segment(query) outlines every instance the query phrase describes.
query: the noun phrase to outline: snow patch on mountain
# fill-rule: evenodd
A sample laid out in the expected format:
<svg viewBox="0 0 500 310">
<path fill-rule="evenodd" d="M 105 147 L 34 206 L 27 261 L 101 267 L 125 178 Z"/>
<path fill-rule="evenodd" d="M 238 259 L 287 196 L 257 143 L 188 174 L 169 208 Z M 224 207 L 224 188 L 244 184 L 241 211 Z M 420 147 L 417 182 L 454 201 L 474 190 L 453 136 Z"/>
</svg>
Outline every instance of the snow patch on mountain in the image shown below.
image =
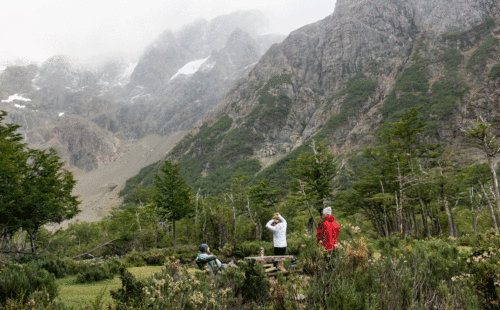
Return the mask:
<svg viewBox="0 0 500 310">
<path fill-rule="evenodd" d="M 5 100 L 0 101 L 3 102 L 11 102 L 15 100 L 27 101 L 31 101 L 31 99 L 22 97 L 22 95 L 20 95 L 16 93 L 16 94 L 9 96 L 9 98 Z"/>
<path fill-rule="evenodd" d="M 205 61 L 207 61 L 209 57 L 206 58 L 197 60 L 188 63 L 178 70 L 176 74 L 171 77 L 169 81 L 173 80 L 176 77 L 181 74 L 187 75 L 191 75 L 198 71 Z"/>
<path fill-rule="evenodd" d="M 26 106 L 24 105 L 15 104 L 13 105 L 17 108 L 26 108 Z"/>
<path fill-rule="evenodd" d="M 59 116 L 59 117 L 64 115 L 65 112 L 62 112 L 58 114 Z"/>
</svg>

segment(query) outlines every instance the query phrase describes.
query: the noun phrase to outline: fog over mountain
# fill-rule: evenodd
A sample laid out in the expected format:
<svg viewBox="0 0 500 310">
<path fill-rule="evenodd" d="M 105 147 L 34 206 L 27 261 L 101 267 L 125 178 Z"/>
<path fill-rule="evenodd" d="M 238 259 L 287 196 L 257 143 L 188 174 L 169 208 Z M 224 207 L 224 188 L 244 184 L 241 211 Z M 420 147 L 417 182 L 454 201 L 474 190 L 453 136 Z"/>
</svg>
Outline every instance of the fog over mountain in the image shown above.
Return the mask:
<svg viewBox="0 0 500 310">
<path fill-rule="evenodd" d="M 56 149 L 68 168 L 73 170 L 80 178 L 76 190 L 83 197 L 84 205 L 91 205 L 87 197 L 98 195 L 91 204 L 108 203 L 101 195 L 122 189 L 124 181 L 145 166 L 161 158 L 168 150 L 164 144 L 171 146 L 215 105 L 222 100 L 231 87 L 240 79 L 247 75 L 270 46 L 283 40 L 283 35 L 267 34 L 262 36 L 270 21 L 259 11 L 239 11 L 234 13 L 219 16 L 211 20 L 199 19 L 176 30 L 166 30 L 144 48 L 137 61 L 114 57 L 93 66 L 80 66 L 64 55 L 56 55 L 49 58 L 40 65 L 8 66 L 0 68 L 0 109 L 8 112 L 7 122 L 17 123 L 22 126 L 20 130 L 29 146 L 44 149 L 51 147 Z M 142 160 L 129 163 L 122 159 L 124 167 L 114 169 L 123 172 L 123 176 L 117 175 L 106 184 L 95 181 L 95 172 L 91 185 L 99 184 L 95 190 L 80 190 L 85 183 L 85 177 L 91 171 L 109 171 L 109 166 L 119 159 L 134 156 L 142 153 Z M 145 153 L 136 149 L 139 144 L 150 150 Z"/>
<path fill-rule="evenodd" d="M 145 47 L 166 29 L 179 30 L 182 26 L 199 19 L 211 20 L 219 16 L 242 10 L 261 10 L 269 19 L 269 24 L 264 33 L 276 33 L 285 35 L 306 24 L 314 22 L 333 12 L 335 1 L 327 0 L 316 0 L 312 3 L 298 0 L 285 0 L 268 1 L 260 0 L 250 1 L 192 0 L 187 2 L 178 0 L 161 1 L 157 0 L 134 1 L 130 0 L 116 1 L 118 0 L 100 1 L 90 0 L 83 2 L 46 0 L 48 1 L 20 0 L 2 3 L 2 17 L 0 21 L 0 42 L 4 48 L 0 49 L 0 64 L 12 64 L 18 60 L 27 62 L 34 61 L 40 64 L 52 55 L 63 54 L 73 61 L 80 63 L 99 62 L 108 57 L 118 55 L 123 56 L 128 60 L 137 59 Z"/>
</svg>

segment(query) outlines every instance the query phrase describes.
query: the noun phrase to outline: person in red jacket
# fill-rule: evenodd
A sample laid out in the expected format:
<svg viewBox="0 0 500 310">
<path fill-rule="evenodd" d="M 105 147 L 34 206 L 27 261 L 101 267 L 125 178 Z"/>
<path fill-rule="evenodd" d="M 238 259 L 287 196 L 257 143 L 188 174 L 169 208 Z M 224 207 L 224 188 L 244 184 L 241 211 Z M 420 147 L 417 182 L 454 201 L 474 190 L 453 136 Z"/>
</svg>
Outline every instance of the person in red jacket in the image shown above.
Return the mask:
<svg viewBox="0 0 500 310">
<path fill-rule="evenodd" d="M 329 251 L 336 248 L 338 246 L 337 239 L 340 230 L 339 225 L 335 220 L 334 216 L 330 215 L 332 211 L 330 207 L 328 207 L 323 210 L 323 215 L 321 220 L 318 225 L 317 230 L 317 243 L 321 243 L 326 250 Z"/>
</svg>

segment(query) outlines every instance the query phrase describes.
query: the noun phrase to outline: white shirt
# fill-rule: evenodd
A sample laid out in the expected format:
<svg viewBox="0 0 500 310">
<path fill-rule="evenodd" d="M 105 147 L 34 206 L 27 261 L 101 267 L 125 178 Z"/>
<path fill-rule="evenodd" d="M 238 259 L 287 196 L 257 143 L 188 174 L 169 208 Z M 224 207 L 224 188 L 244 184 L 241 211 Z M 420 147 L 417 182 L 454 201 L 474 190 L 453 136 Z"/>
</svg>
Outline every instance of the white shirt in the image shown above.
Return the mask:
<svg viewBox="0 0 500 310">
<path fill-rule="evenodd" d="M 274 247 L 287 247 L 286 236 L 287 223 L 285 219 L 280 215 L 279 216 L 280 222 L 274 226 L 271 225 L 273 221 L 274 220 L 270 220 L 266 225 L 266 229 L 267 228 L 272 231 L 273 235 L 273 241 Z"/>
</svg>

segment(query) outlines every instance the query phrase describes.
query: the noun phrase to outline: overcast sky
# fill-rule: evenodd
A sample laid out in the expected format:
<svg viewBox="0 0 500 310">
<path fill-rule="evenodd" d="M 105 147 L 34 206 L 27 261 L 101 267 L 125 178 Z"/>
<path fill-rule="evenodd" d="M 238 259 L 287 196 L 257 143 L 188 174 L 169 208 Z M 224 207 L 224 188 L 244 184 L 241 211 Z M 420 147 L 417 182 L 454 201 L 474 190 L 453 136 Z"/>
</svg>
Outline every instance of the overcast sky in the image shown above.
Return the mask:
<svg viewBox="0 0 500 310">
<path fill-rule="evenodd" d="M 109 55 L 118 55 L 130 58 L 137 57 L 147 45 L 166 29 L 176 29 L 198 18 L 211 19 L 219 15 L 230 13 L 239 10 L 260 9 L 270 20 L 269 33 L 286 34 L 302 26 L 320 20 L 334 12 L 335 0 L 176 0 L 21 0 L 9 0 L 2 2 L 0 20 L 0 64 L 11 63 L 17 59 L 29 60 L 40 62 L 54 55 L 63 54 L 76 61 L 87 61 Z"/>
</svg>

